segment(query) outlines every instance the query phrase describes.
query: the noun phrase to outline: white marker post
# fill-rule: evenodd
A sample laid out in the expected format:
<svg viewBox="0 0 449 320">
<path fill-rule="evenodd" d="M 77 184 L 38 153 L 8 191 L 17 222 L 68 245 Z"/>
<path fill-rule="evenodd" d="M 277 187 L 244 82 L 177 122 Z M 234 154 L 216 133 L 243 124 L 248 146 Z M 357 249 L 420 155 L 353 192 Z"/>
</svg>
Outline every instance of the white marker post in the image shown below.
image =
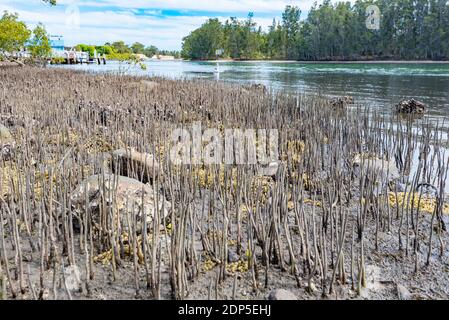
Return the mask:
<svg viewBox="0 0 449 320">
<path fill-rule="evenodd" d="M 218 59 L 219 61 L 219 56 L 223 54 L 224 50 L 223 49 L 219 49 L 215 51 L 216 57 L 216 66 L 214 72 L 217 81 L 218 81 L 220 77 L 220 71 L 219 64 Z"/>
</svg>

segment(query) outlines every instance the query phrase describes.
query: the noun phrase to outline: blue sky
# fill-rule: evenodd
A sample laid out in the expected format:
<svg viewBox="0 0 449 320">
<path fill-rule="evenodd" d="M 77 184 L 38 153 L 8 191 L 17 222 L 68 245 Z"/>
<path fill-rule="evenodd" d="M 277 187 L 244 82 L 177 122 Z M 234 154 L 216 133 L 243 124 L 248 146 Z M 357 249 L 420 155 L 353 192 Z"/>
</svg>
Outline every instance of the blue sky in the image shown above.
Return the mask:
<svg viewBox="0 0 449 320">
<path fill-rule="evenodd" d="M 5 10 L 19 13 L 21 20 L 25 21 L 31 28 L 39 22 L 43 23 L 50 34 L 64 35 L 66 45 L 74 45 L 78 43 L 101 44 L 118 40 L 123 40 L 130 44 L 137 41 L 147 45 L 153 44 L 162 49 L 179 50 L 181 46 L 182 38 L 198 27 L 207 19 L 211 17 L 216 17 L 223 21 L 231 16 L 243 18 L 247 16 L 248 12 L 253 12 L 255 21 L 265 29 L 271 24 L 274 17 L 279 19 L 285 6 L 289 4 L 299 6 L 305 15 L 315 0 L 298 0 L 294 1 L 282 0 L 120 0 L 58 0 L 58 5 L 54 8 L 38 0 L 0 0 L 0 12 Z"/>
</svg>

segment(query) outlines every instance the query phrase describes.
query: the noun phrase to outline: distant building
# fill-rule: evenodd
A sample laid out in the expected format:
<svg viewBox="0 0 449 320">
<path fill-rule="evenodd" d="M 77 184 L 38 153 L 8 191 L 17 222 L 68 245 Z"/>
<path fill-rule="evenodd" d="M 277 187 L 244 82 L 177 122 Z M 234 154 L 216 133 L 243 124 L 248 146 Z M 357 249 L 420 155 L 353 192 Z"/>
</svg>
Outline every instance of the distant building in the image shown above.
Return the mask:
<svg viewBox="0 0 449 320">
<path fill-rule="evenodd" d="M 56 58 L 60 58 L 64 59 L 66 63 L 70 64 L 83 63 L 88 63 L 93 62 L 88 52 L 84 52 L 78 51 L 73 47 L 69 47 L 65 46 L 64 39 L 63 35 L 50 35 L 49 38 L 50 46 L 52 50 L 52 57 Z M 106 61 L 104 58 L 103 62 L 105 65 Z M 97 57 L 100 58 L 100 56 Z"/>
<path fill-rule="evenodd" d="M 163 61 L 175 60 L 175 57 L 174 56 L 164 55 L 155 55 L 150 59 L 155 60 L 165 60 Z"/>
<path fill-rule="evenodd" d="M 64 51 L 65 49 L 64 44 L 64 40 L 63 36 L 59 35 L 50 35 L 49 38 L 51 49 L 57 51 Z"/>
<path fill-rule="evenodd" d="M 142 54 L 135 54 L 136 59 L 139 61 L 143 61 L 148 60 L 148 57 L 146 55 Z"/>
<path fill-rule="evenodd" d="M 66 58 L 65 51 L 64 43 L 64 39 L 63 36 L 59 35 L 50 35 L 49 38 L 50 46 L 52 50 L 52 55 L 53 57 Z"/>
</svg>

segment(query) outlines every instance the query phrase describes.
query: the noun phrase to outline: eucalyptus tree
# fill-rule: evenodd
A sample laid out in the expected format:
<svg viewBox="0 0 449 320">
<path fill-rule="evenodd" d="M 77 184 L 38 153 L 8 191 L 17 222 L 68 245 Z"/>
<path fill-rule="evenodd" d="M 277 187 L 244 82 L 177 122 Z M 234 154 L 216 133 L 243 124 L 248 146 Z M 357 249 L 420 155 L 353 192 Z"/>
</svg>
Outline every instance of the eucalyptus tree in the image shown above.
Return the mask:
<svg viewBox="0 0 449 320">
<path fill-rule="evenodd" d="M 39 23 L 33 31 L 33 36 L 30 42 L 29 49 L 31 53 L 34 58 L 49 58 L 51 55 L 51 48 L 48 34 L 43 24 Z"/>
<path fill-rule="evenodd" d="M 20 21 L 18 15 L 14 13 L 9 13 L 6 10 L 0 20 L 0 56 L 8 56 L 20 50 L 25 47 L 25 45 L 31 34 L 31 31 L 29 30 L 24 22 Z"/>
</svg>

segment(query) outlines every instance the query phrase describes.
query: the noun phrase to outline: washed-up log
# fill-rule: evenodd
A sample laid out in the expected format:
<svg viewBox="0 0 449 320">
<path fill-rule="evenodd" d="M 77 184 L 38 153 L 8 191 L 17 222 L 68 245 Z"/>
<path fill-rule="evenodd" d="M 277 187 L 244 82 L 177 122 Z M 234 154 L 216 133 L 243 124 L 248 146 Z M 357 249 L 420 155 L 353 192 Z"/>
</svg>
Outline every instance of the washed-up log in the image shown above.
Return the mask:
<svg viewBox="0 0 449 320">
<path fill-rule="evenodd" d="M 113 152 L 112 159 L 112 169 L 114 173 L 136 179 L 144 183 L 150 182 L 159 175 L 161 169 L 158 163 L 152 154 L 144 153 L 140 153 L 135 150 L 131 149 L 120 149 Z"/>
</svg>

